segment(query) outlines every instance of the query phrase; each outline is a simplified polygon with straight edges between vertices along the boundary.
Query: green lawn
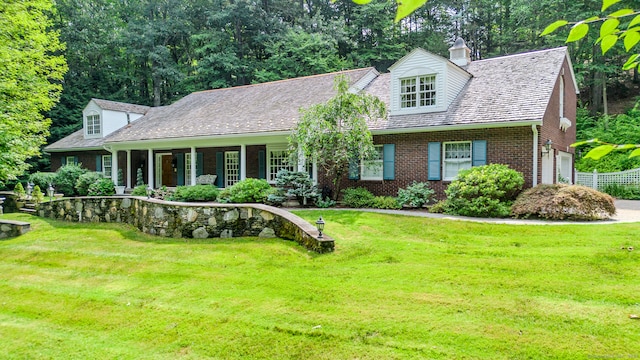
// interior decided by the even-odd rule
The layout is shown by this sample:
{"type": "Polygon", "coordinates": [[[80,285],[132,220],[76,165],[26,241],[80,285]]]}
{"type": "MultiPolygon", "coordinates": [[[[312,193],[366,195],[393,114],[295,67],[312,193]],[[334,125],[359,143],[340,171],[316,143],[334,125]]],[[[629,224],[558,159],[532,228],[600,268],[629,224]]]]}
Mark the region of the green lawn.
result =
{"type": "Polygon", "coordinates": [[[640,314],[640,224],[561,226],[527,226],[486,224],[341,211],[305,211],[297,214],[314,221],[320,213],[327,223],[326,232],[336,239],[336,253],[316,255],[289,241],[250,239],[190,241],[146,236],[129,227],[63,223],[15,214],[2,215],[6,219],[31,221],[33,231],[21,237],[0,242],[0,359],[192,359],[209,358],[232,359],[617,359],[640,358],[640,320],[629,319],[630,314],[640,314]],[[621,246],[632,246],[639,250],[621,250],[621,246]]]}

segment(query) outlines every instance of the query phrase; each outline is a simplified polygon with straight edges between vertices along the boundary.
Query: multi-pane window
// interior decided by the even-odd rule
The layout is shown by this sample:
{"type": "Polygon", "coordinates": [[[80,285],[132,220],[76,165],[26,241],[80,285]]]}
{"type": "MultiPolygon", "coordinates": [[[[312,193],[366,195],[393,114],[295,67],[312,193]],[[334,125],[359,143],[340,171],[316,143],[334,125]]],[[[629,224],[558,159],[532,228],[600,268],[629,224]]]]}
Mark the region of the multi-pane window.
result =
{"type": "Polygon", "coordinates": [[[75,157],[73,156],[67,156],[66,159],[66,164],[69,165],[78,165],[75,162],[75,157]]]}
{"type": "Polygon", "coordinates": [[[419,76],[410,78],[400,79],[400,85],[401,87],[400,92],[401,108],[409,108],[433,106],[436,105],[436,75],[428,75],[426,76],[419,76]]]}
{"type": "Polygon", "coordinates": [[[239,181],[239,151],[229,151],[225,153],[225,172],[226,176],[225,181],[225,188],[233,185],[239,181]]]}
{"type": "Polygon", "coordinates": [[[436,104],[436,97],[435,80],[436,78],[434,74],[429,76],[423,76],[419,77],[420,85],[419,95],[420,103],[420,107],[427,106],[432,106],[436,104]]]}
{"type": "MultiPolygon", "coordinates": [[[[298,171],[297,164],[291,163],[288,150],[286,146],[269,146],[267,149],[267,182],[275,182],[277,174],[280,170],[287,170],[293,172],[298,171]]],[[[313,178],[313,164],[309,161],[305,161],[305,172],[309,174],[310,178],[313,178]]]]}
{"type": "Polygon", "coordinates": [[[102,158],[102,170],[104,177],[109,178],[111,178],[112,166],[112,159],[111,155],[103,155],[102,158]]]}
{"type": "Polygon", "coordinates": [[[376,145],[375,147],[376,153],[373,159],[362,162],[361,169],[361,180],[383,180],[383,145],[376,145]]]}
{"type": "Polygon", "coordinates": [[[268,157],[267,164],[268,162],[267,175],[267,181],[271,182],[275,182],[277,173],[281,170],[295,171],[294,165],[290,163],[288,153],[286,149],[282,148],[269,148],[268,153],[268,157]]]}
{"type": "MultiPolygon", "coordinates": [[[[191,182],[191,153],[185,153],[185,162],[184,173],[185,185],[192,185],[191,182]]],[[[196,174],[198,174],[199,166],[198,162],[196,160],[196,174]]]]}
{"type": "Polygon", "coordinates": [[[453,142],[444,144],[444,180],[452,180],[456,178],[460,170],[470,169],[472,164],[471,146],[471,142],[453,142]]]}
{"type": "Polygon", "coordinates": [[[91,135],[100,134],[101,132],[100,119],[100,115],[98,114],[94,114],[92,115],[87,115],[87,122],[86,131],[87,135],[91,135]]]}

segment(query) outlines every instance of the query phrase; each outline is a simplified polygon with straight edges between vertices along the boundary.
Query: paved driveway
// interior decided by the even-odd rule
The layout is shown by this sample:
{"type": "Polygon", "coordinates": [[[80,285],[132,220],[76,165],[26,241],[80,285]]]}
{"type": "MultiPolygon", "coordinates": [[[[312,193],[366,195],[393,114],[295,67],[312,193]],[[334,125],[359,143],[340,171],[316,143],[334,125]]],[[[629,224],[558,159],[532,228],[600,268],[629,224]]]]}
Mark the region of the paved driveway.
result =
{"type": "Polygon", "coordinates": [[[615,202],[617,213],[613,218],[619,222],[640,222],[640,200],[616,200],[615,202]]]}
{"type": "MultiPolygon", "coordinates": [[[[554,221],[538,220],[502,218],[478,218],[429,213],[423,210],[395,210],[373,209],[353,209],[351,210],[412,216],[458,220],[463,220],[477,222],[530,225],[555,225],[578,224],[611,224],[627,222],[640,222],[640,201],[630,200],[616,200],[615,202],[617,213],[611,220],[574,222],[570,221],[554,221]]],[[[346,209],[314,209],[319,211],[338,211],[346,209]]]]}

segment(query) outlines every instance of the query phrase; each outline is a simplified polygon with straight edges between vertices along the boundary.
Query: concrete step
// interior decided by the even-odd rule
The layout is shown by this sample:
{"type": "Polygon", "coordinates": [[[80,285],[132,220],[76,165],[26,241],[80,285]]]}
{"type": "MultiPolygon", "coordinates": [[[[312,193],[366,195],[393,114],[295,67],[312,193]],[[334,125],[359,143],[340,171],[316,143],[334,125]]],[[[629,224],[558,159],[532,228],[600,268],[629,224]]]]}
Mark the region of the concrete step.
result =
{"type": "Polygon", "coordinates": [[[22,208],[18,210],[22,213],[32,214],[32,215],[37,213],[36,209],[28,208],[24,207],[26,208],[22,208]]]}

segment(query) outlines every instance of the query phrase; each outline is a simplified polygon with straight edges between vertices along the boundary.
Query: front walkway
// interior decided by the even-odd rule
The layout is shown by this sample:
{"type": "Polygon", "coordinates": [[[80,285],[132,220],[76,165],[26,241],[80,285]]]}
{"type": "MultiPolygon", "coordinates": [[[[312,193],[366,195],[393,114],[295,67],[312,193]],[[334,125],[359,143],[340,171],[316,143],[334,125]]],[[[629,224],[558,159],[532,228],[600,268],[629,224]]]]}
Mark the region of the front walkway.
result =
{"type": "Polygon", "coordinates": [[[640,222],[640,201],[624,200],[615,200],[617,211],[616,215],[612,219],[599,221],[561,221],[539,220],[516,219],[504,218],[479,218],[430,213],[425,210],[398,210],[376,209],[318,209],[314,208],[313,210],[335,211],[348,210],[410,216],[444,219],[503,224],[526,225],[547,225],[590,224],[608,224],[625,223],[640,222]]]}

